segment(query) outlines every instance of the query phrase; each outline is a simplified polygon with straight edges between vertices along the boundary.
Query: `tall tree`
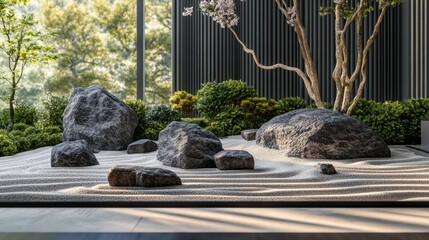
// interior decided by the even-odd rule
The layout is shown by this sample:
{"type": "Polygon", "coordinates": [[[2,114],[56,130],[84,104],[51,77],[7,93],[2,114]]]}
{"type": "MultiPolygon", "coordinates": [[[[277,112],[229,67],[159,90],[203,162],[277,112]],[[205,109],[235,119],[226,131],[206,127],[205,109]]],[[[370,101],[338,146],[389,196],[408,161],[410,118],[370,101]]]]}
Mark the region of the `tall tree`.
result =
{"type": "Polygon", "coordinates": [[[91,85],[98,84],[110,89],[115,89],[116,84],[111,81],[107,70],[108,66],[105,61],[109,56],[104,39],[97,25],[94,20],[89,3],[70,1],[61,1],[41,0],[41,9],[43,17],[43,22],[46,27],[56,30],[56,35],[52,42],[58,50],[58,57],[57,64],[54,76],[47,84],[48,89],[52,92],[67,95],[76,87],[85,87],[91,85]]]}
{"type": "Polygon", "coordinates": [[[6,57],[7,65],[6,70],[0,69],[0,79],[5,81],[10,85],[9,106],[9,124],[7,130],[9,132],[13,130],[15,117],[14,108],[16,97],[16,91],[24,75],[27,64],[46,63],[55,58],[54,50],[51,46],[45,45],[45,41],[51,36],[49,33],[43,33],[37,29],[37,23],[34,14],[25,14],[17,11],[17,6],[25,6],[29,0],[0,0],[0,48],[6,57]]]}
{"type": "MultiPolygon", "coordinates": [[[[372,48],[388,9],[399,4],[402,0],[358,0],[356,4],[352,4],[347,0],[333,0],[333,7],[321,8],[321,14],[324,15],[332,14],[335,18],[336,65],[332,75],[337,90],[334,110],[351,115],[359,100],[362,96],[364,88],[367,82],[367,62],[370,49],[372,48]],[[357,42],[357,54],[356,64],[350,75],[348,65],[350,59],[346,37],[350,31],[353,24],[357,25],[354,32],[357,42]],[[368,39],[364,39],[364,17],[374,13],[374,8],[379,8],[379,13],[375,18],[377,19],[368,39]],[[353,87],[358,78],[360,81],[357,92],[353,95],[353,87]]],[[[294,30],[297,37],[304,63],[304,69],[282,63],[267,65],[261,62],[258,57],[256,52],[245,44],[234,29],[239,23],[239,18],[236,12],[236,5],[235,0],[200,0],[200,8],[204,15],[208,15],[223,28],[228,29],[246,53],[250,55],[259,68],[267,70],[281,69],[294,72],[301,78],[305,85],[308,94],[319,108],[324,108],[320,93],[318,73],[315,65],[306,30],[301,15],[300,6],[301,0],[294,0],[290,1],[282,0],[273,0],[281,13],[286,19],[288,23],[294,30]]],[[[192,14],[193,8],[186,8],[182,15],[187,16],[192,14]]]]}
{"type": "Polygon", "coordinates": [[[171,63],[171,15],[172,1],[168,0],[150,0],[146,2],[146,47],[145,54],[146,58],[145,67],[145,73],[147,85],[146,90],[147,102],[150,104],[168,104],[171,93],[172,82],[171,63]]]}

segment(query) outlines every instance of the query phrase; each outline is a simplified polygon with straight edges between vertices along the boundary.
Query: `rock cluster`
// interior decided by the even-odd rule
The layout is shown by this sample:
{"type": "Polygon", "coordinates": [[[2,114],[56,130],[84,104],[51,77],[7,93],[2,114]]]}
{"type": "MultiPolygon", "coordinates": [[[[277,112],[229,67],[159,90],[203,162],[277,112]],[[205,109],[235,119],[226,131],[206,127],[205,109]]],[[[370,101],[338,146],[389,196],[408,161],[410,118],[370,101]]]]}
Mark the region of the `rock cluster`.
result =
{"type": "Polygon", "coordinates": [[[214,160],[214,155],[223,150],[221,141],[212,133],[202,128],[195,124],[180,122],[171,122],[159,135],[157,159],[167,166],[169,166],[186,169],[203,168],[212,168],[216,167],[214,160]]]}

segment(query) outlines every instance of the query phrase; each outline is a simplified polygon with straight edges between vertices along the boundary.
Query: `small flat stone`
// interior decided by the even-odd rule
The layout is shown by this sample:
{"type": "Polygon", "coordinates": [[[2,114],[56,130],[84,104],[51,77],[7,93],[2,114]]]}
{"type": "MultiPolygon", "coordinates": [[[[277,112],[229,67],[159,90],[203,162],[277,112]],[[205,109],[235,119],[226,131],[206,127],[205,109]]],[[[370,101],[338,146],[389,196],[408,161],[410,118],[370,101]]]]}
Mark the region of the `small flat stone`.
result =
{"type": "Polygon", "coordinates": [[[76,141],[64,142],[53,147],[51,151],[51,167],[83,167],[88,166],[99,165],[98,161],[93,153],[93,150],[85,140],[78,140],[76,141]]]}
{"type": "Polygon", "coordinates": [[[240,150],[225,150],[227,151],[222,151],[218,153],[214,156],[215,160],[215,163],[218,169],[223,170],[235,170],[254,169],[254,158],[249,152],[240,150]]]}
{"type": "Polygon", "coordinates": [[[337,173],[336,169],[335,168],[332,164],[324,164],[319,163],[317,166],[317,167],[320,171],[323,174],[332,175],[337,173]]]}
{"type": "Polygon", "coordinates": [[[160,168],[150,168],[137,166],[117,165],[112,168],[108,173],[108,181],[110,186],[127,186],[156,187],[173,186],[182,184],[181,179],[172,171],[160,168]]]}
{"type": "Polygon", "coordinates": [[[258,130],[259,129],[246,129],[248,130],[243,130],[241,133],[242,138],[248,141],[252,141],[256,139],[256,134],[258,130]]]}
{"type": "Polygon", "coordinates": [[[127,153],[129,154],[144,153],[153,152],[157,150],[158,149],[158,145],[154,141],[147,139],[142,139],[128,145],[127,149],[127,153]]]}

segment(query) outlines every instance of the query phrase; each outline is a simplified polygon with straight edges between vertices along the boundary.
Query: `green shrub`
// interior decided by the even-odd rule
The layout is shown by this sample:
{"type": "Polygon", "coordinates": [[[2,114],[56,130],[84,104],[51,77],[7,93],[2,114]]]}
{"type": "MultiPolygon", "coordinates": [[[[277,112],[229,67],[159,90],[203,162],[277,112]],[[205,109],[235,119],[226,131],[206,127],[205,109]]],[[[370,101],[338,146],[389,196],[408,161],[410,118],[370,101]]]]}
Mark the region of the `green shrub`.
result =
{"type": "Polygon", "coordinates": [[[172,109],[175,111],[180,112],[182,117],[188,117],[192,116],[193,111],[197,103],[198,98],[194,95],[186,92],[187,91],[178,91],[174,93],[174,95],[170,98],[170,102],[172,105],[172,109]]]}
{"type": "Polygon", "coordinates": [[[146,120],[151,121],[165,123],[170,123],[174,121],[180,121],[180,114],[176,111],[172,110],[168,107],[164,105],[158,105],[160,106],[155,106],[149,113],[146,120]]]}
{"type": "Polygon", "coordinates": [[[3,135],[0,135],[0,157],[3,156],[8,156],[16,154],[18,151],[18,149],[14,142],[9,136],[5,135],[1,134],[3,135]]]}
{"type": "Polygon", "coordinates": [[[25,132],[17,130],[12,130],[9,134],[10,136],[23,137],[25,136],[25,132]]]}
{"type": "Polygon", "coordinates": [[[57,133],[61,133],[63,132],[62,128],[61,128],[58,126],[48,126],[44,128],[38,131],[40,131],[46,133],[50,135],[57,134],[57,133]]]}
{"type": "MultiPolygon", "coordinates": [[[[17,104],[14,109],[15,111],[15,117],[14,122],[15,124],[22,123],[28,125],[34,126],[38,120],[38,116],[36,108],[26,104],[17,104]]],[[[0,115],[0,128],[6,129],[8,127],[9,123],[9,109],[4,109],[2,113],[0,115]]]]}
{"type": "Polygon", "coordinates": [[[134,100],[126,99],[128,100],[124,100],[124,103],[132,109],[134,110],[138,117],[138,124],[135,130],[134,135],[134,140],[137,140],[145,138],[144,133],[145,135],[145,130],[147,123],[146,117],[149,110],[149,108],[145,106],[142,100],[134,100]]]}
{"type": "MultiPolygon", "coordinates": [[[[324,108],[327,109],[333,110],[332,109],[334,108],[334,104],[330,102],[324,102],[323,105],[324,103],[324,108]]],[[[317,107],[315,103],[311,103],[313,104],[308,105],[308,108],[317,108],[317,107]]]]}
{"type": "Polygon", "coordinates": [[[359,119],[364,123],[371,128],[383,138],[386,143],[391,144],[400,144],[405,142],[405,129],[402,122],[401,118],[405,112],[405,108],[401,103],[397,102],[392,102],[388,101],[383,103],[380,103],[373,101],[362,100],[359,101],[359,102],[354,112],[353,117],[359,119]]]}
{"type": "Polygon", "coordinates": [[[248,123],[246,120],[246,113],[238,106],[231,105],[224,108],[223,112],[219,113],[211,124],[207,129],[215,134],[216,136],[221,137],[240,134],[242,130],[248,128],[248,123]]]}
{"type": "Polygon", "coordinates": [[[41,133],[39,132],[41,131],[40,128],[32,127],[30,127],[24,130],[24,134],[22,135],[27,136],[33,134],[41,133]]]}
{"type": "Polygon", "coordinates": [[[247,128],[258,128],[266,122],[270,120],[277,115],[278,107],[278,103],[274,100],[268,100],[265,98],[261,98],[256,97],[252,98],[249,98],[242,101],[240,105],[241,109],[245,112],[245,119],[247,123],[247,128]]]}
{"type": "Polygon", "coordinates": [[[201,128],[205,128],[210,125],[210,123],[208,119],[204,118],[182,118],[181,121],[183,122],[195,124],[199,125],[201,128]]]}
{"type": "Polygon", "coordinates": [[[158,140],[159,134],[162,130],[168,126],[169,122],[158,122],[152,121],[147,123],[147,126],[144,133],[144,137],[142,138],[145,138],[153,140],[158,140]]]}
{"type": "Polygon", "coordinates": [[[18,123],[14,124],[14,130],[18,131],[22,131],[22,132],[31,127],[31,126],[28,125],[23,123],[18,123]]]}
{"type": "Polygon", "coordinates": [[[256,92],[254,88],[246,85],[246,83],[238,80],[230,80],[219,83],[211,82],[204,84],[197,94],[199,98],[198,100],[197,107],[198,112],[204,116],[210,119],[214,119],[217,114],[223,112],[225,107],[232,105],[239,106],[243,100],[249,98],[256,97],[256,92]]]}
{"type": "Polygon", "coordinates": [[[47,135],[46,141],[44,142],[46,142],[46,146],[54,146],[58,144],[62,143],[63,135],[62,133],[52,133],[54,134],[47,135]]]}
{"type": "Polygon", "coordinates": [[[30,150],[31,145],[27,138],[22,136],[14,136],[10,135],[10,137],[14,143],[17,148],[18,153],[19,152],[23,152],[29,150],[30,150]]]}
{"type": "Polygon", "coordinates": [[[54,96],[49,94],[46,99],[43,100],[42,104],[43,108],[43,112],[41,114],[41,122],[42,126],[59,126],[62,130],[62,124],[64,112],[68,104],[68,99],[65,97],[54,96]]]}
{"type": "Polygon", "coordinates": [[[30,149],[35,149],[43,147],[48,146],[48,140],[50,135],[47,133],[43,133],[43,132],[41,133],[36,133],[28,135],[26,137],[30,144],[30,149]]]}
{"type": "Polygon", "coordinates": [[[405,134],[405,139],[406,143],[411,144],[419,144],[421,139],[421,120],[429,117],[429,99],[420,98],[418,99],[411,99],[403,102],[404,108],[404,113],[401,119],[403,123],[405,134]]]}
{"type": "Polygon", "coordinates": [[[285,98],[278,101],[278,115],[279,115],[292,111],[300,109],[303,109],[308,107],[308,105],[305,100],[299,97],[288,97],[290,98],[285,98]]]}

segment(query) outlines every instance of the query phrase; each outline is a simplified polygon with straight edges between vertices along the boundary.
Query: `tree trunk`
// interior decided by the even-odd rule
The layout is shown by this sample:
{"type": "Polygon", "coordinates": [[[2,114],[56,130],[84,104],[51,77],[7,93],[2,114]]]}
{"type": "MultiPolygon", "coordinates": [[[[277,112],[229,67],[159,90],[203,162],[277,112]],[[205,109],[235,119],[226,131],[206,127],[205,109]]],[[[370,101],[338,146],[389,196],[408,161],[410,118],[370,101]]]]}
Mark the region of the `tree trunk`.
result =
{"type": "Polygon", "coordinates": [[[7,128],[7,131],[8,133],[12,131],[14,126],[15,121],[14,104],[15,97],[16,91],[16,86],[13,86],[11,90],[11,94],[9,100],[9,124],[7,128]]]}

